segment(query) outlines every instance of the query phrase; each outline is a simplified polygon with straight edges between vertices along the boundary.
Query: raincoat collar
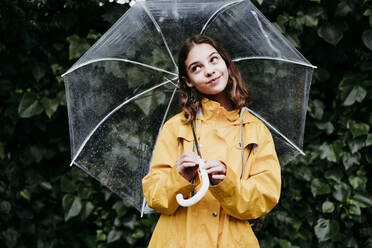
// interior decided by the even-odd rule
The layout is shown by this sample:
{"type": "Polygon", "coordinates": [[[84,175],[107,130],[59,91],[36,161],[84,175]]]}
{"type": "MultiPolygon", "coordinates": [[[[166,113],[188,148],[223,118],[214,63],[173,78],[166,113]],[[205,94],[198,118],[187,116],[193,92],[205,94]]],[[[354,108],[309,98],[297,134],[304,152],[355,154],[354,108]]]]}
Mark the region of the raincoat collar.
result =
{"type": "MultiPolygon", "coordinates": [[[[247,109],[240,114],[240,109],[229,111],[222,107],[219,103],[214,101],[207,98],[203,98],[202,101],[202,108],[198,110],[197,117],[197,121],[206,121],[213,118],[215,114],[219,111],[235,126],[242,124],[241,120],[243,120],[243,140],[244,146],[251,144],[258,144],[258,140],[257,133],[251,130],[249,126],[245,124],[257,122],[257,118],[252,115],[247,109]]],[[[186,124],[181,124],[178,129],[177,137],[189,141],[194,141],[190,123],[186,124]]],[[[196,132],[197,137],[199,138],[199,134],[200,133],[196,132]]]]}
{"type": "Polygon", "coordinates": [[[217,115],[218,114],[223,114],[226,119],[234,124],[240,125],[241,124],[241,120],[243,120],[243,124],[245,124],[254,121],[254,117],[250,114],[248,110],[245,111],[241,113],[241,109],[237,109],[230,111],[227,110],[223,107],[217,102],[209,99],[207,98],[203,98],[201,102],[202,107],[199,110],[197,114],[197,118],[204,121],[207,120],[211,119],[217,115]]]}
{"type": "Polygon", "coordinates": [[[230,111],[228,111],[217,102],[209,99],[207,98],[203,98],[201,102],[201,111],[199,111],[199,113],[198,118],[202,120],[207,120],[212,119],[218,115],[223,115],[228,121],[232,122],[236,121],[239,117],[239,111],[238,109],[230,111]]]}

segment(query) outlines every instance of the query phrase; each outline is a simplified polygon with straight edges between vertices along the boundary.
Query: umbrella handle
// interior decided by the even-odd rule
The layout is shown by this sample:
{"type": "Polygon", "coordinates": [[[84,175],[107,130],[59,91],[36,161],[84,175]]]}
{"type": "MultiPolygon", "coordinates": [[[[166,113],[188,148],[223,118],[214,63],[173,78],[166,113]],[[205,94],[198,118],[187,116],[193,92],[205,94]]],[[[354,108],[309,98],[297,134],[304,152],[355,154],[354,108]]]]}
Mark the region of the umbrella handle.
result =
{"type": "Polygon", "coordinates": [[[200,159],[199,164],[199,169],[201,176],[202,183],[201,187],[197,193],[195,195],[188,199],[183,199],[183,195],[181,193],[177,194],[176,199],[179,205],[184,207],[188,207],[193,205],[201,200],[207,192],[210,184],[208,175],[205,169],[204,170],[204,165],[205,163],[203,159],[200,159]]]}

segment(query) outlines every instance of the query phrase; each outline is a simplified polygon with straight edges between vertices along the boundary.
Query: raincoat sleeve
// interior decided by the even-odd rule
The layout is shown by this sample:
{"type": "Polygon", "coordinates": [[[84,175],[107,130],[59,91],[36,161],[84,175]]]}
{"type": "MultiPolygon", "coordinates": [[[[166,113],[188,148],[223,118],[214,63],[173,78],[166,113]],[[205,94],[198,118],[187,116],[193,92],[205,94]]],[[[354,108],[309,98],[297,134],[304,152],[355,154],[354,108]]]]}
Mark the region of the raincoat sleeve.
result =
{"type": "Polygon", "coordinates": [[[210,187],[210,190],[214,196],[220,203],[225,211],[230,215],[241,220],[255,219],[269,212],[279,201],[281,185],[281,172],[272,137],[268,129],[262,125],[259,132],[259,138],[263,141],[259,143],[256,150],[251,155],[253,159],[251,163],[249,175],[247,179],[240,179],[240,175],[238,175],[226,164],[227,171],[225,179],[220,184],[210,187]]]}
{"type": "Polygon", "coordinates": [[[174,213],[179,206],[176,200],[176,196],[178,193],[182,193],[185,199],[194,190],[198,183],[192,184],[181,176],[178,172],[176,166],[176,161],[179,155],[177,137],[174,126],[167,122],[160,133],[156,144],[152,160],[151,168],[149,174],[144,177],[142,181],[143,191],[149,206],[163,214],[170,215],[174,213]]]}

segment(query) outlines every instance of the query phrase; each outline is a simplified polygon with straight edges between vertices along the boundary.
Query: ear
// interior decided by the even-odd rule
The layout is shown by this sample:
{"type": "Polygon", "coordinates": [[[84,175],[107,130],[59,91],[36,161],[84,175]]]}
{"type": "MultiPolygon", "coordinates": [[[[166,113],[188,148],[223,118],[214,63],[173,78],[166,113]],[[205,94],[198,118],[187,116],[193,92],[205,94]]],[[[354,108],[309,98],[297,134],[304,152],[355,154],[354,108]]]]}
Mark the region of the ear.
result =
{"type": "Polygon", "coordinates": [[[189,79],[184,76],[182,78],[188,87],[192,88],[194,86],[189,79]]]}

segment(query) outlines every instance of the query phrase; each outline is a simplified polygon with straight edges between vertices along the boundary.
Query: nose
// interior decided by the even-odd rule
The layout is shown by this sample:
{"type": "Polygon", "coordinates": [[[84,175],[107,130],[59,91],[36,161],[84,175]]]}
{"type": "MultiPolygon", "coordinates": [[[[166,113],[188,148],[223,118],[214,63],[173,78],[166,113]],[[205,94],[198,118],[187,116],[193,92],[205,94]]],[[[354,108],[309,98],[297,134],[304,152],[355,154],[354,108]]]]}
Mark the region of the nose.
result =
{"type": "Polygon", "coordinates": [[[213,65],[209,65],[205,67],[205,76],[208,77],[212,76],[215,72],[215,69],[213,65]]]}

